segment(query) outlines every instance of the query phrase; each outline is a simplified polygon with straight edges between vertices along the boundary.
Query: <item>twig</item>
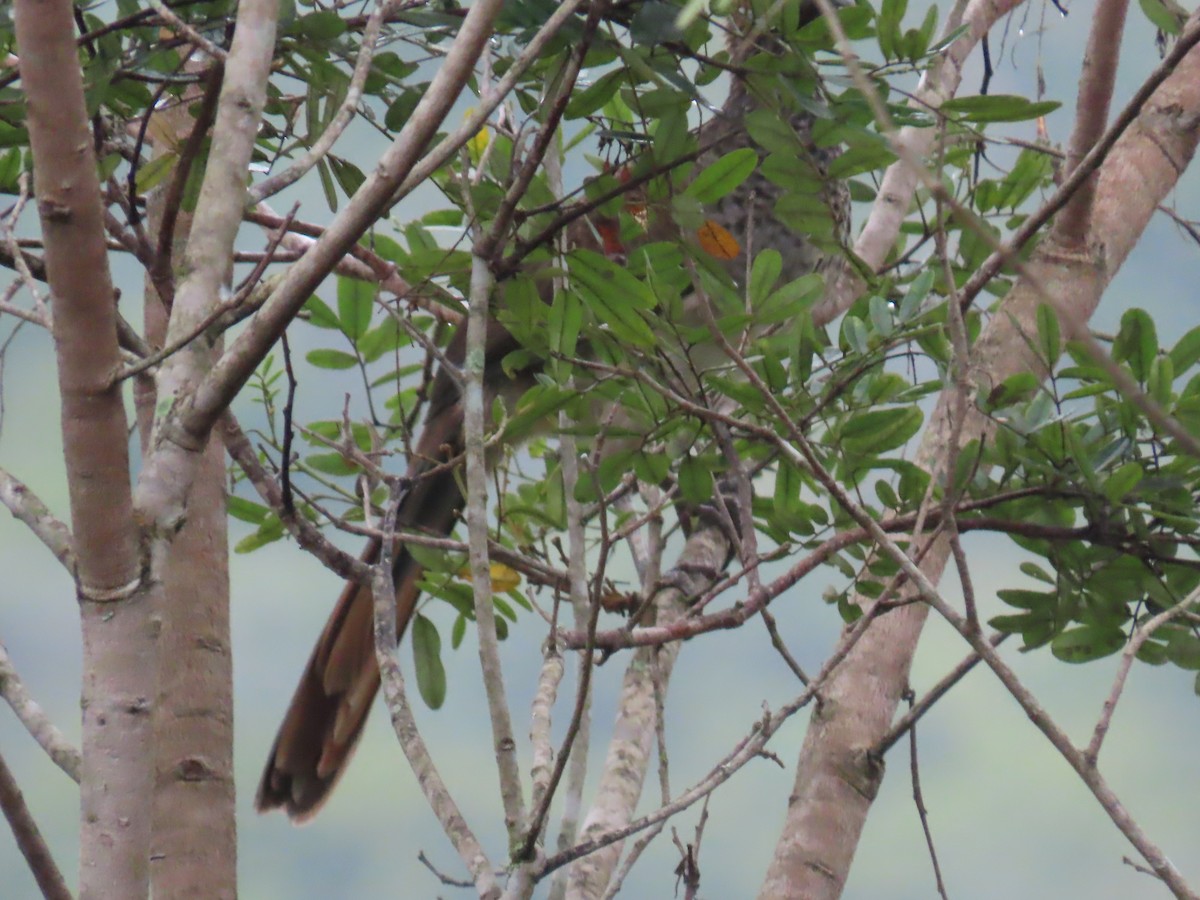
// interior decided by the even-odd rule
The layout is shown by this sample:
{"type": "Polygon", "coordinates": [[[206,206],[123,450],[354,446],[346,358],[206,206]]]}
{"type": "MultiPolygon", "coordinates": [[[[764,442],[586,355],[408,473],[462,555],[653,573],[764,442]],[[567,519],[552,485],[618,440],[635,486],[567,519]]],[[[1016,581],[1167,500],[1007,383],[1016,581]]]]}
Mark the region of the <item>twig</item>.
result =
{"type": "Polygon", "coordinates": [[[383,539],[378,563],[372,567],[373,625],[375,655],[380,671],[383,692],[397,738],[425,796],[447,836],[470,873],[480,897],[493,900],[501,895],[492,866],[449,792],[420,734],[407,699],[404,676],[394,654],[397,643],[397,602],[392,574],[397,544],[394,532],[402,492],[398,485],[394,483],[384,524],[388,536],[383,539]]]}
{"type": "Polygon", "coordinates": [[[4,758],[0,755],[0,806],[11,828],[16,842],[46,900],[71,900],[71,895],[64,879],[27,806],[17,783],[4,758]]]}
{"type": "Polygon", "coordinates": [[[296,539],[298,544],[318,558],[327,568],[344,578],[354,580],[361,584],[369,583],[371,569],[363,560],[350,556],[327,539],[316,526],[303,515],[288,514],[284,508],[283,495],[280,486],[259,460],[249,440],[232,414],[227,411],[218,422],[217,429],[228,454],[237,464],[263,500],[279,517],[284,526],[296,539]]]}
{"type": "Polygon", "coordinates": [[[474,254],[472,264],[463,392],[466,469],[466,517],[468,529],[469,559],[479,646],[479,657],[486,694],[505,817],[510,844],[528,847],[528,836],[523,833],[525,813],[521,779],[499,652],[495,621],[496,611],[492,602],[488,542],[488,480],[485,448],[486,406],[485,364],[489,306],[494,279],[483,256],[474,254]]]}
{"type": "Polygon", "coordinates": [[[174,301],[173,248],[177,217],[182,209],[185,191],[194,163],[213,124],[223,77],[223,64],[217,61],[209,69],[205,90],[200,102],[197,116],[179,153],[172,180],[162,201],[162,212],[157,247],[147,271],[168,314],[174,301]]]}
{"type": "Polygon", "coordinates": [[[280,464],[280,485],[282,493],[282,511],[290,516],[294,515],[295,509],[291,481],[291,468],[292,444],[294,435],[293,418],[294,405],[297,382],[292,364],[289,342],[285,331],[281,338],[287,385],[287,393],[283,413],[283,431],[280,464]]]}
{"type": "Polygon", "coordinates": [[[1200,588],[1187,596],[1180,602],[1156,615],[1139,627],[1127,643],[1110,692],[1103,705],[1091,739],[1083,754],[1087,764],[1095,768],[1102,744],[1109,730],[1113,714],[1123,692],[1133,662],[1141,648],[1158,628],[1189,610],[1200,598],[1200,588]]]}
{"type": "MultiPolygon", "coordinates": [[[[1084,76],[1076,100],[1076,116],[1067,155],[1066,171],[1070,174],[1102,138],[1110,111],[1129,0],[1100,0],[1093,14],[1083,64],[1084,76]]],[[[1098,180],[1093,176],[1083,181],[1055,219],[1052,233],[1053,239],[1065,246],[1083,247],[1088,240],[1098,180]]]]}
{"type": "MultiPolygon", "coordinates": [[[[953,687],[981,661],[980,654],[972,651],[931,688],[927,693],[910,706],[909,711],[902,716],[879,742],[872,752],[882,758],[899,739],[953,687]]],[[[998,633],[991,636],[988,640],[993,647],[1000,646],[1010,635],[1006,633],[998,633]]]]}
{"type": "MultiPolygon", "coordinates": [[[[909,729],[910,745],[910,773],[913,797],[926,842],[935,877],[936,887],[939,895],[944,900],[948,899],[928,819],[928,812],[924,802],[923,795],[920,784],[918,750],[915,724],[909,729]]],[[[911,703],[912,697],[911,692],[907,695],[911,703]]]]}
{"type": "MultiPolygon", "coordinates": [[[[547,858],[542,866],[539,878],[575,860],[592,854],[631,835],[664,821],[706,797],[749,762],[761,756],[768,741],[793,715],[812,701],[834,670],[839,666],[882,611],[882,604],[877,604],[850,627],[823,665],[821,670],[803,692],[775,713],[767,712],[752,728],[749,734],[738,742],[701,780],[678,796],[675,800],[640,818],[597,834],[592,834],[568,850],[547,858]]],[[[662,648],[661,654],[679,645],[675,644],[662,648]]]]}
{"type": "Polygon", "coordinates": [[[323,132],[306,150],[303,156],[284,170],[263,180],[248,190],[248,204],[253,204],[272,196],[298,180],[324,158],[354,118],[371,65],[387,5],[386,0],[376,0],[376,5],[367,20],[359,45],[359,51],[344,100],[336,113],[323,132]]]}
{"type": "Polygon", "coordinates": [[[181,19],[161,0],[146,0],[167,27],[172,30],[177,32],[196,46],[216,59],[223,62],[228,55],[225,49],[217,45],[201,34],[189,24],[181,19]]]}
{"type": "Polygon", "coordinates": [[[809,679],[801,667],[789,651],[778,630],[774,616],[765,607],[761,612],[761,617],[770,636],[772,645],[784,660],[786,664],[803,685],[809,684],[809,679]]]}
{"type": "Polygon", "coordinates": [[[980,655],[1033,723],[1040,730],[1086,785],[1109,817],[1176,897],[1194,900],[1199,897],[1159,847],[1153,842],[1129,813],[1095,766],[1091,764],[1084,753],[1074,747],[1069,737],[1054,721],[987,640],[977,633],[963,617],[941,598],[921,572],[917,571],[914,582],[919,588],[922,598],[950,623],[980,655]]]}
{"type": "Polygon", "coordinates": [[[0,501],[16,519],[24,523],[42,543],[46,546],[73,578],[76,564],[72,537],[69,527],[55,516],[36,494],[17,478],[0,468],[0,501]]]}
{"type": "Polygon", "coordinates": [[[6,648],[0,642],[0,694],[12,709],[20,722],[56,765],[61,769],[77,784],[80,780],[81,754],[53,723],[41,707],[29,694],[18,674],[6,648]]]}

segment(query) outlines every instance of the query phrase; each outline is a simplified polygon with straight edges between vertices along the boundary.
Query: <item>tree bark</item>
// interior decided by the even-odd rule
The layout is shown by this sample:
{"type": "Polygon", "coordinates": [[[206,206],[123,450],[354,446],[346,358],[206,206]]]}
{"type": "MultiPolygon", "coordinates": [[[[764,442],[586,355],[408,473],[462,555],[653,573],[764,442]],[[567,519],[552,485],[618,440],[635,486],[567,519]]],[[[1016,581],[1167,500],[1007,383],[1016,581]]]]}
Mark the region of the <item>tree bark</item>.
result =
{"type": "Polygon", "coordinates": [[[81,832],[80,896],[84,898],[120,897],[134,900],[147,895],[153,734],[150,714],[154,697],[156,624],[144,585],[131,497],[126,420],[120,389],[113,379],[120,366],[114,294],[108,268],[98,178],[75,43],[72,4],[67,0],[20,0],[15,5],[17,39],[36,179],[36,195],[46,248],[46,267],[51,289],[65,454],[77,563],[77,592],[81,608],[83,646],[81,832]]]}
{"type": "MultiPolygon", "coordinates": [[[[221,440],[214,436],[205,450],[188,502],[188,516],[170,547],[162,577],[159,693],[155,711],[156,753],[151,878],[154,895],[176,898],[232,898],[237,896],[236,794],[233,773],[233,708],[229,608],[230,593],[224,460],[221,440]]],[[[156,114],[156,155],[181,148],[199,122],[188,113],[186,102],[156,114]]],[[[168,312],[148,276],[146,280],[144,318],[146,339],[157,348],[166,343],[168,312]]],[[[148,449],[156,395],[149,377],[137,397],[143,453],[148,449]]],[[[181,211],[174,220],[170,268],[177,273],[190,232],[191,216],[181,211]]],[[[160,247],[166,186],[149,200],[149,238],[160,247]]],[[[209,354],[214,359],[222,347],[219,341],[209,354]]],[[[187,175],[176,171],[173,180],[187,175]]]]}

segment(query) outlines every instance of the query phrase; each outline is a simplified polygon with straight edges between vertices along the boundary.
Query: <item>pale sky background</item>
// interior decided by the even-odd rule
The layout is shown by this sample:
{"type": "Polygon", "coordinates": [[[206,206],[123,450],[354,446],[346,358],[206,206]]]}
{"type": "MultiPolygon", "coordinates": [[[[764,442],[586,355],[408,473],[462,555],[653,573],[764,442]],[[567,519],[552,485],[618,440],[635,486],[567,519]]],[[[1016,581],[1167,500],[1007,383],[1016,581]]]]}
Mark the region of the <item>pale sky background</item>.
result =
{"type": "MultiPolygon", "coordinates": [[[[337,579],[289,542],[232,559],[241,896],[252,899],[468,896],[468,892],[442,887],[415,859],[421,849],[443,870],[461,877],[454,853],[424,803],[380,709],[337,796],[312,825],[296,830],[281,816],[258,817],[250,805],[270,740],[339,586],[337,579]]],[[[924,797],[948,890],[954,898],[1152,898],[1168,892],[1120,861],[1134,851],[994,678],[981,669],[966,679],[920,723],[919,746],[924,797]]],[[[1101,758],[1104,773],[1127,807],[1194,884],[1200,884],[1199,705],[1189,672],[1137,666],[1101,758]]],[[[685,646],[670,686],[668,736],[674,792],[696,782],[746,732],[764,703],[776,709],[799,689],[754,622],[739,630],[700,638],[685,646]]],[[[6,514],[0,516],[0,634],[33,695],[72,738],[78,739],[78,627],[71,585],[46,551],[6,514]]],[[[787,768],[762,760],[745,767],[712,801],[700,858],[703,898],[745,898],[757,891],[778,835],[807,718],[802,713],[769,746],[787,768]]],[[[504,858],[496,778],[474,644],[470,632],[462,648],[444,653],[451,688],[442,712],[419,711],[419,722],[453,793],[496,861],[504,858]]],[[[4,364],[0,465],[21,478],[62,516],[67,511],[49,337],[26,329],[9,349],[4,364]]],[[[912,800],[906,741],[888,756],[888,774],[858,850],[845,897],[914,900],[935,896],[932,872],[912,800]]],[[[1106,297],[1095,325],[1109,330],[1130,304],[1151,310],[1165,345],[1200,321],[1195,296],[1200,254],[1160,215],[1106,297]]],[[[1078,3],[1078,14],[1064,20],[1050,7],[1030,6],[1026,20],[993,35],[994,93],[1032,93],[1039,61],[1052,98],[1070,97],[1076,85],[1091,5],[1078,3]]],[[[19,779],[34,814],[71,880],[77,864],[77,793],[4,708],[0,710],[0,749],[19,779]]],[[[1004,654],[1077,743],[1085,742],[1111,681],[1116,659],[1077,668],[1058,663],[1045,651],[1023,656],[1008,646],[1004,654]]],[[[820,571],[771,606],[786,639],[804,667],[816,671],[837,635],[838,616],[819,599],[832,576],[820,571]]],[[[504,646],[512,705],[526,772],[528,713],[543,629],[525,618],[504,646]]],[[[971,536],[968,541],[985,616],[1000,612],[995,587],[1012,586],[1020,556],[1007,540],[971,536]]],[[[625,897],[672,897],[677,856],[668,835],[659,838],[627,881],[625,897]]],[[[932,618],[914,666],[913,685],[922,693],[966,652],[961,640],[932,618]]],[[[1134,4],[1117,105],[1158,62],[1151,33],[1134,4]]],[[[599,768],[621,670],[621,659],[597,671],[592,774],[599,768]]],[[[325,372],[302,383],[300,416],[339,406],[342,392],[357,389],[356,376],[325,372]]],[[[37,892],[8,834],[0,835],[0,894],[17,899],[37,892]]],[[[361,131],[343,152],[364,166],[382,149],[380,139],[361,131]]],[[[1189,172],[1174,199],[1183,215],[1196,218],[1200,184],[1189,172]]],[[[1066,142],[1072,112],[1065,108],[1047,121],[1053,141],[1066,142]]],[[[136,270],[125,263],[116,274],[127,298],[140,295],[136,270]]],[[[302,219],[328,216],[320,196],[300,194],[302,219]]],[[[673,821],[683,841],[690,841],[698,812],[692,810],[673,821]]],[[[327,337],[301,325],[291,332],[300,343],[327,337]]],[[[1032,140],[1031,122],[997,132],[1032,140]]],[[[978,90],[978,67],[969,70],[961,94],[978,90]]],[[[432,617],[446,627],[451,617],[435,604],[432,617]]],[[[399,656],[411,678],[411,654],[406,643],[399,656]]],[[[909,17],[919,20],[928,4],[914,1],[909,17]]],[[[555,732],[560,735],[568,713],[560,704],[555,732]]],[[[331,303],[332,281],[318,293],[331,303]]],[[[957,584],[946,583],[946,593],[958,600],[957,584]]],[[[659,793],[651,775],[646,797],[659,793]]],[[[246,532],[233,522],[233,540],[246,532]]]]}

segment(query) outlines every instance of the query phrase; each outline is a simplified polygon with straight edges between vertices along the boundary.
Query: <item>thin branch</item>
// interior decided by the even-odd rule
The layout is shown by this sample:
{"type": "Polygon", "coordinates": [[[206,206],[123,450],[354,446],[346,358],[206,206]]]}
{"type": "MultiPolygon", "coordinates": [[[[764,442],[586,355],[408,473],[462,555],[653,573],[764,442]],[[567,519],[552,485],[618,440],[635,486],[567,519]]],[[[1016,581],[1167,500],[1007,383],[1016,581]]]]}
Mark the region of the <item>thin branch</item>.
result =
{"type": "Polygon", "coordinates": [[[17,783],[5,760],[0,755],[0,806],[11,828],[17,845],[25,859],[45,900],[71,900],[71,895],[64,879],[27,806],[17,783]]]}
{"type": "Polygon", "coordinates": [[[190,42],[217,60],[224,61],[228,55],[225,49],[215,44],[195,29],[188,23],[181,19],[161,0],[147,0],[148,5],[152,7],[167,28],[177,32],[190,42]]]}
{"type": "Polygon", "coordinates": [[[1200,40],[1200,19],[1193,15],[1188,26],[1162,62],[1139,87],[1102,137],[1072,171],[1055,193],[1016,230],[1001,250],[994,250],[962,287],[960,293],[962,303],[969,304],[1029,240],[1068,202],[1075,192],[1107,158],[1119,139],[1136,120],[1149,100],[1168,77],[1177,70],[1181,62],[1200,40]]]}
{"type": "MultiPolygon", "coordinates": [[[[601,849],[666,820],[706,797],[753,759],[763,756],[766,745],[776,732],[797,712],[818,696],[820,689],[878,617],[882,607],[878,605],[854,623],[824,663],[820,671],[798,696],[774,713],[768,712],[752,727],[748,735],[739,741],[703,778],[669,803],[638,819],[604,831],[589,833],[585,831],[586,838],[568,850],[546,858],[539,872],[539,878],[570,862],[595,853],[601,849]]],[[[679,646],[675,643],[664,650],[679,646]]]]}
{"type": "Polygon", "coordinates": [[[69,527],[55,516],[47,506],[22,481],[0,468],[0,503],[7,507],[13,516],[27,526],[40,541],[46,546],[73,578],[75,574],[76,563],[72,537],[69,527]]]}
{"type": "Polygon", "coordinates": [[[910,774],[913,797],[926,842],[935,877],[936,888],[939,895],[944,900],[948,899],[928,819],[928,811],[925,805],[920,783],[920,771],[916,730],[915,726],[909,729],[910,743],[910,774]]]}
{"type": "Polygon", "coordinates": [[[485,442],[490,385],[485,385],[486,345],[490,302],[494,279],[483,256],[474,254],[472,263],[463,392],[466,469],[466,516],[468,531],[469,557],[480,662],[487,701],[509,842],[511,846],[524,839],[525,811],[520,771],[498,646],[489,562],[488,481],[485,442]]]}
{"type": "MultiPolygon", "coordinates": [[[[1076,102],[1076,117],[1067,156],[1066,172],[1070,174],[1102,138],[1112,101],[1129,0],[1101,0],[1094,11],[1083,63],[1083,73],[1076,102]]],[[[1064,246],[1083,247],[1089,235],[1098,179],[1093,176],[1082,182],[1055,222],[1052,237],[1064,246]]]]}
{"type": "Polygon", "coordinates": [[[471,875],[480,897],[494,900],[500,896],[500,889],[487,856],[448,790],[418,729],[407,698],[403,673],[394,655],[397,644],[397,600],[392,574],[397,544],[394,532],[401,494],[398,484],[393,484],[385,524],[387,535],[382,542],[379,561],[372,569],[373,631],[375,655],[380,671],[383,692],[397,738],[425,796],[443,829],[471,875]]]}
{"type": "Polygon", "coordinates": [[[213,63],[206,75],[207,84],[199,103],[197,116],[179,152],[172,179],[162,200],[162,213],[156,249],[152,260],[147,270],[165,308],[169,313],[174,301],[173,247],[177,222],[193,167],[214,120],[224,73],[222,63],[213,63]]]}
{"type": "Polygon", "coordinates": [[[326,156],[354,118],[358,105],[362,98],[364,85],[369,74],[382,23],[387,7],[385,0],[376,0],[376,5],[366,22],[359,46],[359,51],[344,100],[335,115],[321,134],[306,150],[303,156],[283,171],[269,177],[251,188],[248,193],[248,205],[262,201],[296,182],[326,156]]]}
{"type": "Polygon", "coordinates": [[[1098,770],[1088,759],[1085,753],[1074,747],[1069,737],[1054,721],[987,640],[977,633],[966,620],[941,598],[921,573],[917,572],[922,599],[929,603],[974,648],[1035,725],[1058,751],[1092,793],[1109,817],[1176,897],[1194,900],[1200,898],[1158,846],[1154,844],[1125,808],[1098,770]]]}
{"type": "Polygon", "coordinates": [[[282,523],[300,546],[315,556],[329,569],[342,577],[364,584],[370,583],[371,569],[367,563],[348,554],[329,541],[316,525],[303,516],[286,510],[282,488],[259,460],[249,440],[232,414],[227,411],[218,422],[217,429],[228,454],[238,465],[264,502],[279,516],[282,523]]]}
{"type": "Polygon", "coordinates": [[[19,675],[4,645],[0,642],[0,693],[24,727],[55,764],[61,769],[76,783],[80,783],[81,757],[80,752],[52,722],[38,703],[31,697],[19,675]]]}
{"type": "MultiPolygon", "coordinates": [[[[911,705],[910,709],[900,718],[876,745],[872,752],[882,758],[899,739],[917,723],[924,714],[981,661],[980,655],[972,651],[958,663],[923,696],[911,705]]],[[[996,633],[987,640],[994,648],[1004,642],[1010,635],[1006,633],[996,633]]]]}
{"type": "Polygon", "coordinates": [[[1124,651],[1110,692],[1104,703],[1089,743],[1083,755],[1089,766],[1096,767],[1102,744],[1110,728],[1112,717],[1123,692],[1133,662],[1141,648],[1158,628],[1187,612],[1200,600],[1200,588],[1174,606],[1156,615],[1139,627],[1128,642],[1124,651]]]}

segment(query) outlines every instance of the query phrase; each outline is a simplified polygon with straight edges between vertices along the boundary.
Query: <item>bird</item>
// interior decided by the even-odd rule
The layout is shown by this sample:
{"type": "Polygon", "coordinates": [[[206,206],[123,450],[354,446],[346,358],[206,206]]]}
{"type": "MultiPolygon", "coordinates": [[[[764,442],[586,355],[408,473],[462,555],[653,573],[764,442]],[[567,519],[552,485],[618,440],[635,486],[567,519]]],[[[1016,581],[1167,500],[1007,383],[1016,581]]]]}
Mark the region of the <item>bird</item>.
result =
{"type": "MultiPolygon", "coordinates": [[[[294,823],[306,822],[318,812],[346,770],[381,682],[372,639],[373,602],[369,586],[348,581],[317,641],[272,746],[257,791],[255,806],[260,813],[281,808],[294,823]]],[[[731,46],[732,75],[729,93],[720,110],[699,130],[697,171],[734,150],[754,146],[761,161],[769,151],[753,142],[746,127],[749,112],[785,105],[797,153],[796,164],[809,168],[817,189],[816,205],[827,210],[830,223],[825,241],[791,227],[775,206],[786,192],[758,167],[740,186],[704,210],[705,226],[714,226],[737,242],[737,252],[721,263],[736,286],[745,281],[747,254],[771,247],[781,252],[783,279],[789,281],[814,272],[824,272],[838,259],[836,244],[845,244],[850,216],[847,186],[829,178],[826,171],[839,150],[817,146],[812,137],[813,116],[803,104],[788,103],[788,97],[771,96],[780,80],[747,77],[736,67],[753,53],[778,49],[770,33],[731,46]]],[[[459,473],[448,463],[461,457],[464,446],[462,405],[457,371],[464,362],[465,327],[460,327],[445,349],[443,365],[433,379],[422,430],[409,455],[405,491],[398,504],[396,529],[448,536],[459,520],[464,504],[459,473]]],[[[516,372],[505,371],[500,362],[521,344],[494,318],[487,328],[484,382],[491,395],[484,404],[490,410],[495,396],[514,400],[535,382],[537,364],[516,372]]],[[[419,601],[422,567],[400,543],[394,561],[398,637],[402,637],[419,601]]],[[[574,228],[568,240],[603,248],[594,229],[574,228]]],[[[371,540],[360,557],[365,563],[377,562],[381,541],[371,540]]],[[[806,1],[804,22],[816,17],[815,5],[806,1]]],[[[695,236],[676,233],[674,239],[694,241],[695,236]]],[[[664,237],[666,230],[647,237],[664,237]]]]}

